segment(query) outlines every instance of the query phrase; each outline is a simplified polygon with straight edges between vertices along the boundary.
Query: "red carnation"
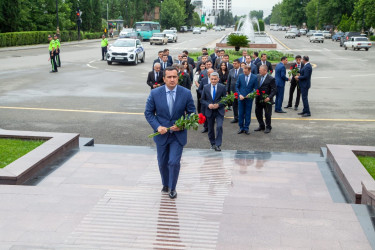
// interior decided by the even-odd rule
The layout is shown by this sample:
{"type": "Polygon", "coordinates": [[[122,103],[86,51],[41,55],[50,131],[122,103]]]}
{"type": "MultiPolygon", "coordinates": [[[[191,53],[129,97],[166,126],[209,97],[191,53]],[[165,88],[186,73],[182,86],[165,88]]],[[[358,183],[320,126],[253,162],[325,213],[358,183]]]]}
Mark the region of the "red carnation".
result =
{"type": "Polygon", "coordinates": [[[235,93],[234,94],[235,99],[238,99],[238,93],[237,92],[235,93]]]}
{"type": "Polygon", "coordinates": [[[257,89],[256,92],[259,93],[259,89],[257,89]]]}
{"type": "Polygon", "coordinates": [[[156,81],[154,85],[158,85],[158,83],[156,81]]]}
{"type": "Polygon", "coordinates": [[[204,124],[206,120],[206,117],[201,113],[199,113],[198,116],[199,120],[198,118],[198,123],[200,124],[204,124]]]}
{"type": "Polygon", "coordinates": [[[293,66],[291,66],[290,68],[292,71],[293,67],[293,66]]]}
{"type": "Polygon", "coordinates": [[[184,76],[184,72],[182,72],[181,75],[184,76]]]}
{"type": "Polygon", "coordinates": [[[203,78],[204,76],[202,73],[201,77],[203,78]]]}
{"type": "Polygon", "coordinates": [[[262,91],[263,94],[265,94],[265,91],[262,91]]]}
{"type": "Polygon", "coordinates": [[[225,112],[228,112],[228,109],[225,109],[225,112]]]}

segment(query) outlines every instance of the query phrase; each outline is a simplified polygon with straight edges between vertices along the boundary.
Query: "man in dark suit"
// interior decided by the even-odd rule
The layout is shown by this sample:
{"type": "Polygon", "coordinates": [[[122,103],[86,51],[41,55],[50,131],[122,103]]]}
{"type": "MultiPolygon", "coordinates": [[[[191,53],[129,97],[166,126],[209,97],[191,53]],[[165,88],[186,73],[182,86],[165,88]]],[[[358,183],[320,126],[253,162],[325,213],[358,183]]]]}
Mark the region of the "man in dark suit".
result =
{"type": "Polygon", "coordinates": [[[158,58],[154,60],[153,65],[153,67],[155,63],[162,63],[163,62],[162,58],[164,53],[162,52],[164,51],[159,51],[158,54],[158,58]]]}
{"type": "Polygon", "coordinates": [[[251,57],[252,56],[248,55],[246,57],[246,62],[245,60],[246,65],[250,66],[251,68],[251,73],[254,74],[258,74],[258,70],[256,65],[252,62],[251,57]]]}
{"type": "Polygon", "coordinates": [[[224,49],[220,49],[219,52],[219,54],[215,61],[213,61],[213,67],[214,69],[218,69],[220,65],[224,55],[225,55],[225,51],[224,49]]]}
{"type": "Polygon", "coordinates": [[[211,68],[212,70],[212,62],[210,61],[206,61],[206,64],[205,62],[206,69],[202,71],[198,79],[198,83],[201,84],[203,78],[208,76],[207,72],[209,68],[210,69],[211,68]]]}
{"type": "Polygon", "coordinates": [[[229,62],[229,55],[225,54],[222,59],[220,64],[218,64],[216,70],[220,70],[220,66],[222,62],[223,64],[223,62],[227,64],[228,71],[229,69],[230,71],[233,67],[234,66],[230,63],[229,62]]]}
{"type": "Polygon", "coordinates": [[[243,50],[242,53],[242,57],[241,57],[237,59],[241,62],[239,63],[246,62],[247,51],[245,50],[243,50]]]}
{"type": "Polygon", "coordinates": [[[169,49],[164,49],[163,54],[166,54],[168,57],[168,62],[171,66],[173,63],[173,59],[171,55],[170,57],[170,53],[169,49]]]}
{"type": "Polygon", "coordinates": [[[168,60],[168,56],[165,54],[163,54],[162,58],[162,62],[160,63],[161,65],[161,71],[163,71],[168,67],[172,66],[172,65],[168,60]]]}
{"type": "Polygon", "coordinates": [[[187,61],[189,64],[190,65],[191,65],[193,69],[195,68],[195,64],[194,59],[189,57],[189,53],[186,49],[185,51],[184,49],[183,54],[186,55],[187,59],[187,61]]]}
{"type": "Polygon", "coordinates": [[[258,73],[259,73],[259,67],[262,65],[266,65],[268,68],[268,72],[272,74],[273,72],[272,64],[268,61],[267,60],[267,55],[263,53],[261,56],[261,61],[256,64],[258,73]]]}
{"type": "Polygon", "coordinates": [[[311,83],[312,67],[309,61],[309,57],[304,55],[303,60],[304,66],[301,70],[300,75],[295,77],[296,80],[299,80],[299,84],[301,91],[302,99],[304,107],[302,112],[297,114],[302,116],[303,117],[307,117],[311,116],[311,114],[308,101],[308,93],[310,86],[311,88],[311,83]]]}
{"type": "Polygon", "coordinates": [[[282,110],[282,104],[284,97],[285,85],[285,81],[289,81],[290,80],[286,75],[286,70],[285,66],[288,62],[287,56],[283,56],[280,63],[278,63],[275,69],[275,75],[277,90],[276,98],[275,111],[277,113],[286,113],[286,111],[282,110]]]}
{"type": "Polygon", "coordinates": [[[249,130],[249,126],[251,121],[251,112],[253,101],[253,99],[245,98],[249,93],[253,92],[257,85],[257,76],[251,73],[251,67],[246,65],[244,68],[244,74],[239,75],[238,79],[236,83],[236,92],[238,93],[239,99],[238,103],[239,109],[239,127],[238,134],[244,133],[248,135],[250,134],[249,130]]]}
{"type": "Polygon", "coordinates": [[[178,55],[178,59],[175,59],[174,62],[176,64],[181,64],[183,60],[182,57],[184,55],[180,54],[178,55]]]}
{"type": "Polygon", "coordinates": [[[271,124],[272,108],[273,97],[276,95],[277,91],[275,80],[271,75],[267,74],[267,66],[264,65],[260,66],[258,77],[257,80],[258,84],[257,89],[259,90],[260,96],[257,96],[255,100],[256,105],[255,112],[259,125],[259,127],[253,131],[264,131],[264,133],[270,133],[272,128],[271,124]],[[265,119],[266,123],[264,123],[263,116],[263,110],[265,110],[265,119]],[[265,99],[263,96],[264,94],[268,96],[265,99]]]}
{"type": "Polygon", "coordinates": [[[155,63],[154,66],[154,70],[149,72],[147,80],[147,84],[151,87],[151,91],[153,89],[161,86],[164,85],[163,76],[163,72],[160,71],[161,67],[160,63],[155,63]]]}
{"type": "Polygon", "coordinates": [[[203,55],[203,57],[202,55],[200,59],[197,63],[197,69],[199,69],[201,64],[205,64],[207,62],[205,61],[211,60],[207,58],[211,58],[207,55],[203,55]]]}
{"type": "Polygon", "coordinates": [[[255,51],[254,53],[253,51],[253,58],[252,62],[255,66],[256,65],[261,61],[258,56],[259,54],[259,53],[255,51]]]}
{"type": "MultiPolygon", "coordinates": [[[[209,85],[211,83],[210,80],[210,75],[215,71],[211,68],[207,70],[207,77],[204,77],[201,82],[198,89],[198,93],[199,93],[201,97],[203,93],[204,86],[209,85]]],[[[208,132],[208,126],[207,119],[204,124],[204,127],[202,131],[200,132],[204,133],[208,132]]],[[[205,115],[205,112],[206,108],[204,104],[202,102],[201,104],[201,108],[200,112],[204,115],[205,115]]]]}
{"type": "MultiPolygon", "coordinates": [[[[228,75],[227,90],[228,94],[232,93],[231,92],[235,93],[236,91],[236,83],[239,76],[239,75],[243,74],[243,70],[240,66],[240,63],[238,59],[235,59],[233,62],[233,69],[230,70],[228,75]]],[[[233,103],[233,111],[234,119],[230,122],[233,123],[237,123],[238,121],[238,99],[235,99],[233,103]]]]}
{"type": "Polygon", "coordinates": [[[156,144],[158,164],[163,186],[162,191],[166,193],[169,191],[169,196],[172,200],[177,197],[176,186],[180,169],[180,162],[184,146],[187,144],[187,130],[181,130],[174,125],[177,120],[183,116],[195,113],[195,107],[192,95],[189,90],[178,85],[178,71],[174,68],[167,68],[164,72],[164,78],[165,86],[152,90],[147,100],[144,114],[146,119],[155,132],[161,133],[153,138],[156,144]],[[170,130],[168,131],[169,126],[170,130]]]}
{"type": "Polygon", "coordinates": [[[219,56],[219,48],[215,47],[214,51],[215,52],[210,55],[212,63],[214,64],[216,61],[216,60],[219,56]]]}
{"type": "MultiPolygon", "coordinates": [[[[289,98],[288,105],[285,107],[283,108],[290,108],[294,105],[292,105],[293,99],[293,95],[296,88],[297,88],[297,94],[295,103],[294,110],[298,110],[299,102],[300,102],[301,92],[299,85],[298,87],[298,82],[295,78],[296,75],[293,75],[291,82],[289,94],[289,98]]],[[[295,57],[295,61],[297,61],[290,67],[293,68],[293,69],[297,67],[300,73],[301,70],[304,66],[305,65],[301,62],[302,58],[299,54],[295,57]]]]}
{"type": "Polygon", "coordinates": [[[202,105],[204,105],[205,109],[205,115],[207,119],[208,123],[208,137],[210,141],[211,145],[211,149],[214,149],[216,151],[221,151],[222,138],[223,130],[223,125],[225,110],[225,105],[220,103],[219,103],[222,97],[226,96],[226,87],[219,83],[219,75],[216,71],[210,74],[210,84],[205,85],[203,89],[201,100],[202,105]],[[216,139],[215,136],[215,121],[216,123],[216,139]]]}
{"type": "Polygon", "coordinates": [[[179,65],[179,85],[184,87],[190,90],[191,90],[191,80],[189,74],[184,71],[184,67],[183,65],[179,65]],[[180,77],[183,80],[181,81],[180,82],[180,77]]]}

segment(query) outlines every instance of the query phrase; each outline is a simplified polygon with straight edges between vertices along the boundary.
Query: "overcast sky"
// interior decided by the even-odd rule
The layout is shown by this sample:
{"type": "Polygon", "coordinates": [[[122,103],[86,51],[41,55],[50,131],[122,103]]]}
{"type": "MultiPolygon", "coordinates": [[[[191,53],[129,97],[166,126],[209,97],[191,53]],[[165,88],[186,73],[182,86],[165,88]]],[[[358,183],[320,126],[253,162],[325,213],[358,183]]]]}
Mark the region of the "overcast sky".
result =
{"type": "MultiPolygon", "coordinates": [[[[250,10],[263,10],[264,12],[264,17],[266,17],[271,13],[272,7],[277,3],[281,1],[279,0],[232,0],[232,11],[234,15],[241,15],[246,14],[250,12],[250,10]]],[[[204,0],[204,6],[210,8],[208,9],[212,9],[212,0],[204,0]]]]}

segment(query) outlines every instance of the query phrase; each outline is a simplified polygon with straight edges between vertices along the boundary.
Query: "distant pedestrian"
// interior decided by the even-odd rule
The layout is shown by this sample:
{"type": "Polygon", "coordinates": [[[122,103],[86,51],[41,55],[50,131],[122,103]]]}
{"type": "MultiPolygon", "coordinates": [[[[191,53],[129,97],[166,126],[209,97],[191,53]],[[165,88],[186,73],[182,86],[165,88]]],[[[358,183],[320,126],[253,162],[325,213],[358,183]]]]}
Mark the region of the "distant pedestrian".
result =
{"type": "Polygon", "coordinates": [[[54,36],[54,42],[56,46],[55,57],[57,67],[61,67],[60,54],[60,49],[61,45],[57,35],[56,33],[54,36]]]}
{"type": "Polygon", "coordinates": [[[53,40],[51,35],[48,35],[48,40],[50,41],[49,46],[49,57],[48,61],[51,61],[52,68],[53,69],[49,72],[52,73],[58,72],[56,63],[55,58],[55,41],[53,40]]]}
{"type": "Polygon", "coordinates": [[[107,52],[108,46],[108,41],[105,36],[105,34],[102,35],[101,45],[102,57],[102,61],[104,60],[107,52]]]}

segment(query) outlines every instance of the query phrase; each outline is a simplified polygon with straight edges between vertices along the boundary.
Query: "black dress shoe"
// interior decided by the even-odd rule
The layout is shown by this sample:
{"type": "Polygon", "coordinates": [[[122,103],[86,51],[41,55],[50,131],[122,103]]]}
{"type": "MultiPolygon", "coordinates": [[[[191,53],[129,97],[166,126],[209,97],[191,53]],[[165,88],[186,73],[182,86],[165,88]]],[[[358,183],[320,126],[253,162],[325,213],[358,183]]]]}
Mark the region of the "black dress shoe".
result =
{"type": "Polygon", "coordinates": [[[215,146],[215,151],[220,152],[221,150],[220,146],[215,146]]]}
{"type": "Polygon", "coordinates": [[[249,131],[245,131],[246,136],[247,135],[250,135],[250,132],[249,131]]]}
{"type": "Polygon", "coordinates": [[[271,131],[271,129],[267,128],[266,128],[264,132],[265,133],[270,133],[271,131]]]}
{"type": "Polygon", "coordinates": [[[217,147],[215,145],[211,145],[210,149],[215,149],[217,147]]]}
{"type": "Polygon", "coordinates": [[[304,114],[300,117],[310,117],[312,115],[310,114],[304,114]]]}
{"type": "Polygon", "coordinates": [[[163,186],[162,190],[161,191],[161,192],[166,193],[168,193],[169,190],[167,189],[169,189],[168,186],[163,186]]]}
{"type": "Polygon", "coordinates": [[[287,108],[285,109],[290,108],[293,106],[286,106],[283,108],[287,108]]]}
{"type": "Polygon", "coordinates": [[[241,134],[245,132],[244,131],[240,129],[239,129],[237,133],[237,134],[241,134]]]}
{"type": "Polygon", "coordinates": [[[288,113],[286,111],[282,110],[280,111],[275,111],[275,113],[288,113]]]}
{"type": "Polygon", "coordinates": [[[233,119],[233,121],[232,119],[230,123],[238,123],[238,120],[237,119],[233,119]]]}
{"type": "Polygon", "coordinates": [[[169,194],[169,196],[171,199],[175,199],[177,197],[177,193],[176,190],[171,190],[169,194]]]}
{"type": "Polygon", "coordinates": [[[304,115],[306,113],[302,112],[300,113],[297,114],[299,115],[304,115]]]}
{"type": "Polygon", "coordinates": [[[298,107],[296,106],[295,105],[294,110],[298,110],[298,107]]]}
{"type": "Polygon", "coordinates": [[[209,131],[207,130],[209,129],[205,128],[200,132],[203,133],[207,133],[209,131]]]}
{"type": "Polygon", "coordinates": [[[265,128],[259,127],[256,129],[253,130],[256,131],[256,132],[265,130],[265,128]]]}

